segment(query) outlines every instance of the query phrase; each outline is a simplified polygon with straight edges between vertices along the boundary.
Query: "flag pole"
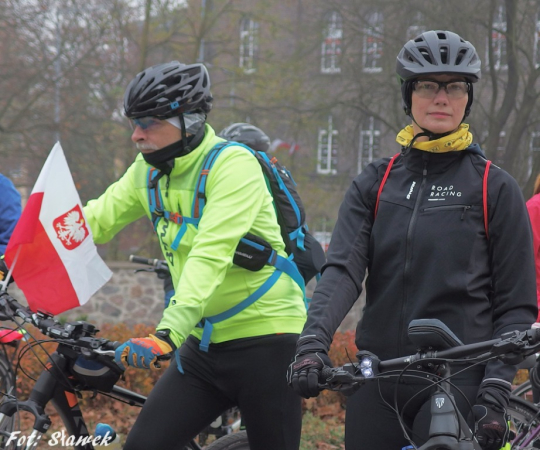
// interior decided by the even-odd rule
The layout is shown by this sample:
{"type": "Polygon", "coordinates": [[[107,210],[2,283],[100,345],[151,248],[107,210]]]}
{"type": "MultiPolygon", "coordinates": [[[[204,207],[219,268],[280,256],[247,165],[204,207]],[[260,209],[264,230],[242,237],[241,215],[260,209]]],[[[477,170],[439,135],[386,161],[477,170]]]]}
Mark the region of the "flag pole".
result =
{"type": "Polygon", "coordinates": [[[18,257],[21,250],[21,246],[19,246],[17,250],[16,254],[7,274],[4,280],[0,281],[0,292],[6,292],[9,281],[11,278],[13,270],[17,262],[18,257]]]}

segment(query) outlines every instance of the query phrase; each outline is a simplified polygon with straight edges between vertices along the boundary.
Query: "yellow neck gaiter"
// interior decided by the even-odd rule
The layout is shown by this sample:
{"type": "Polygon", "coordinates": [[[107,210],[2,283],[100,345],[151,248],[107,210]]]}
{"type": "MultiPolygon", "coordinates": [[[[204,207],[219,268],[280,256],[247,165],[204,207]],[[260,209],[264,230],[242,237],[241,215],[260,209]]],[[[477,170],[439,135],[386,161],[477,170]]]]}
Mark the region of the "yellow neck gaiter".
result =
{"type": "MultiPolygon", "coordinates": [[[[419,150],[434,153],[443,153],[453,151],[458,151],[466,149],[472,143],[473,137],[469,131],[469,125],[462,123],[454,133],[432,141],[414,142],[413,147],[419,150]]],[[[409,125],[398,133],[396,140],[401,146],[406,147],[410,144],[414,136],[413,125],[409,125]]]]}

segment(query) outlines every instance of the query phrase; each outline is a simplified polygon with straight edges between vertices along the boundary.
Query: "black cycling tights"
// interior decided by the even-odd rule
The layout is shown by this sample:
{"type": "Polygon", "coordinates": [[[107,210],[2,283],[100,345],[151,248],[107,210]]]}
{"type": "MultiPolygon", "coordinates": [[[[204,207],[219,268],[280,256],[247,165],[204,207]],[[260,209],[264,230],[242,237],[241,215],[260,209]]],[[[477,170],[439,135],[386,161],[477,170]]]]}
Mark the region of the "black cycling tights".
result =
{"type": "Polygon", "coordinates": [[[248,435],[250,450],[298,450],[301,430],[301,399],[287,386],[285,373],[294,354],[298,334],[282,334],[235,340],[220,344],[211,344],[208,354],[199,350],[197,340],[191,336],[181,348],[181,360],[185,375],[180,373],[174,360],[159,380],[151,393],[127,439],[124,450],[143,450],[156,449],[181,450],[194,437],[228,408],[237,405],[240,409],[248,435]]]}
{"type": "MultiPolygon", "coordinates": [[[[381,391],[385,400],[393,407],[395,383],[387,381],[365,383],[347,402],[345,437],[345,450],[369,450],[373,449],[390,450],[399,450],[411,444],[404,438],[403,431],[399,424],[396,413],[381,399],[381,391]]],[[[428,436],[430,420],[430,398],[428,392],[416,398],[405,410],[404,418],[406,425],[414,430],[414,434],[407,429],[415,444],[419,445],[425,442],[428,436]]],[[[467,397],[470,403],[474,404],[482,376],[472,376],[470,380],[458,380],[454,381],[467,397]]],[[[401,407],[417,392],[427,385],[409,384],[399,384],[398,403],[401,407]]],[[[470,410],[468,404],[459,393],[452,389],[456,403],[463,417],[467,420],[470,410]]]]}

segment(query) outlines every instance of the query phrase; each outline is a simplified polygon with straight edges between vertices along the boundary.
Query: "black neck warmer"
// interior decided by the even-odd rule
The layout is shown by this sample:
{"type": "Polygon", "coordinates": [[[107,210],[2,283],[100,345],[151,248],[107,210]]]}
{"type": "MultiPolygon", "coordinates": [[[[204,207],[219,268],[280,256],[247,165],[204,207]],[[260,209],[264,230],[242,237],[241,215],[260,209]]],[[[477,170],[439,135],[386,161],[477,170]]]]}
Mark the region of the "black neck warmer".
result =
{"type": "Polygon", "coordinates": [[[185,156],[198,147],[204,138],[205,130],[204,124],[197,132],[195,135],[186,137],[187,145],[184,147],[184,140],[181,139],[157,151],[150,153],[143,153],[143,157],[146,162],[168,176],[170,174],[174,166],[174,159],[180,157],[185,156]]]}

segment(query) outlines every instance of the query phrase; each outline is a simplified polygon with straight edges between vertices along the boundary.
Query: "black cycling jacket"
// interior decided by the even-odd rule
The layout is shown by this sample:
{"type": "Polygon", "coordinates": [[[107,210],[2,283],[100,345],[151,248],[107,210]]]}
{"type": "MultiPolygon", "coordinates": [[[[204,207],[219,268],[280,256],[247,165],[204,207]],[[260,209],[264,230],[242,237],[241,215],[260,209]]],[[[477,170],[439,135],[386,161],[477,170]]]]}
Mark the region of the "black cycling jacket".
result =
{"type": "MultiPolygon", "coordinates": [[[[407,336],[408,323],[413,319],[436,318],[442,321],[466,344],[494,338],[505,332],[530,328],[537,315],[535,268],[530,225],[522,193],[516,182],[508,173],[493,165],[489,168],[488,187],[488,239],[484,228],[482,184],[486,161],[479,147],[475,144],[466,150],[435,154],[414,149],[396,159],[381,194],[376,221],[374,212],[378,189],[389,162],[389,158],[379,160],[369,165],[352,183],[341,206],[321,279],[317,285],[299,346],[320,343],[322,350],[328,349],[335,331],[360,294],[366,271],[366,305],[356,333],[356,343],[359,349],[369,350],[384,359],[413,354],[417,351],[407,336]]],[[[497,362],[488,364],[484,378],[498,378],[511,381],[516,369],[497,362]]]]}

